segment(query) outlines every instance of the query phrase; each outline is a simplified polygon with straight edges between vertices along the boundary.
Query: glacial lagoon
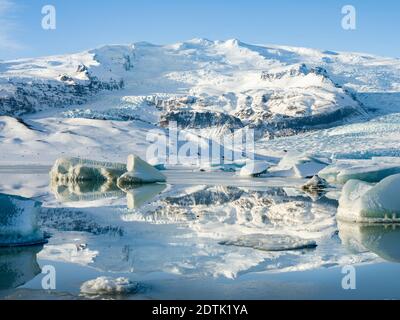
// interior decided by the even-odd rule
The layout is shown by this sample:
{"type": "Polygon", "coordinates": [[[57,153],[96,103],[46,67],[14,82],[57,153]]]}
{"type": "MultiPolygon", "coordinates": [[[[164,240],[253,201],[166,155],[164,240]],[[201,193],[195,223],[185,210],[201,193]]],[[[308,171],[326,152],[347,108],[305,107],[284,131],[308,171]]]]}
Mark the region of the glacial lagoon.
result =
{"type": "MultiPolygon", "coordinates": [[[[11,198],[18,197],[42,204],[32,223],[45,238],[43,243],[27,246],[0,248],[0,299],[263,299],[395,299],[400,298],[400,247],[400,227],[395,224],[356,224],[337,222],[338,195],[335,190],[317,194],[303,192],[299,187],[304,181],[286,178],[243,178],[228,172],[201,172],[185,169],[167,170],[168,183],[147,185],[127,190],[123,190],[111,184],[98,184],[78,183],[67,186],[50,183],[47,167],[10,167],[0,167],[0,194],[11,198]],[[100,277],[128,279],[134,285],[134,290],[86,292],[83,285],[100,277]],[[350,265],[356,272],[356,290],[345,290],[342,282],[350,265]],[[55,272],[55,289],[43,289],[43,283],[50,266],[55,272]]],[[[18,229],[13,221],[13,232],[27,232],[26,228],[18,229]]],[[[7,219],[1,227],[7,228],[7,219]]]]}

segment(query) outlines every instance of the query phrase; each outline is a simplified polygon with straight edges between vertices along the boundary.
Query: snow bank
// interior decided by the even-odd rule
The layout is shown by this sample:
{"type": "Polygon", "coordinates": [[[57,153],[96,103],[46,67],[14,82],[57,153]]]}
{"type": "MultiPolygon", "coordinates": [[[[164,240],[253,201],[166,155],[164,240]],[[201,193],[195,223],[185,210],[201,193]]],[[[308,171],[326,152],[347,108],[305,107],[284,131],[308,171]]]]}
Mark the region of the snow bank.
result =
{"type": "Polygon", "coordinates": [[[239,175],[242,176],[255,177],[260,175],[266,173],[270,167],[270,164],[267,163],[262,161],[250,161],[240,170],[239,175]]]}
{"type": "Polygon", "coordinates": [[[38,217],[41,204],[35,201],[21,197],[8,195],[4,194],[0,194],[0,247],[5,246],[19,246],[35,244],[44,242],[44,237],[38,226],[38,217]]]}
{"type": "Polygon", "coordinates": [[[118,180],[118,186],[126,190],[125,186],[148,183],[166,182],[166,177],[162,174],[155,168],[137,156],[131,155],[128,158],[128,162],[127,166],[128,172],[122,175],[118,180]]]}
{"type": "Polygon", "coordinates": [[[222,245],[245,247],[266,251],[280,251],[297,250],[304,249],[315,248],[317,245],[315,241],[302,239],[297,237],[277,235],[252,234],[250,235],[243,236],[235,240],[223,241],[219,243],[222,245]]]}
{"type": "Polygon", "coordinates": [[[53,181],[69,183],[69,182],[90,181],[104,181],[115,180],[124,173],[126,172],[126,166],[123,164],[108,162],[103,162],[77,158],[59,158],[55,163],[50,172],[50,176],[53,181]]]}
{"type": "Polygon", "coordinates": [[[130,281],[129,279],[121,277],[119,278],[103,277],[99,277],[99,278],[92,280],[86,282],[82,284],[81,289],[81,293],[91,295],[116,295],[127,294],[136,292],[138,288],[138,284],[130,281]]]}
{"type": "Polygon", "coordinates": [[[339,219],[347,221],[364,222],[395,222],[400,221],[400,199],[399,195],[400,185],[400,174],[391,176],[384,179],[376,185],[357,180],[350,180],[344,185],[341,196],[339,200],[339,207],[337,217],[339,219]]]}

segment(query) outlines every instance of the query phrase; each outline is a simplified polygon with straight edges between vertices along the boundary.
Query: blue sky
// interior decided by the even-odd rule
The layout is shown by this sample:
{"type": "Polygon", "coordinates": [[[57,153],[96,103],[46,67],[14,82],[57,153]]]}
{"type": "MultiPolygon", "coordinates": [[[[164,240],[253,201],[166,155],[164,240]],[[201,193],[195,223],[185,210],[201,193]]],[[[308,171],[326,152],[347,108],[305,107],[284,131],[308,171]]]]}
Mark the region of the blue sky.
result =
{"type": "Polygon", "coordinates": [[[400,57],[400,1],[394,0],[264,0],[100,0],[0,0],[0,59],[5,59],[75,52],[99,46],[103,44],[128,43],[147,41],[159,44],[173,43],[199,37],[217,40],[236,38],[249,43],[292,45],[334,50],[366,52],[389,56],[400,57]],[[349,3],[357,9],[357,30],[347,31],[341,28],[341,8],[349,3]],[[57,11],[57,29],[53,31],[41,29],[42,7],[48,4],[54,5],[57,11]]]}

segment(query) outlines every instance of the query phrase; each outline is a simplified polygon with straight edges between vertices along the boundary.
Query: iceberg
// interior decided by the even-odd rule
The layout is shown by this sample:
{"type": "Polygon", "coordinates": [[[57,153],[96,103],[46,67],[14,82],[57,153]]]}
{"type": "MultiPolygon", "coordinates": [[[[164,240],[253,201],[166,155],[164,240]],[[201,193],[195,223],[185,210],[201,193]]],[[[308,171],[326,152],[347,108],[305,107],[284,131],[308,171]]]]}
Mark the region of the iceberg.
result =
{"type": "Polygon", "coordinates": [[[141,184],[162,182],[166,182],[166,177],[155,168],[137,156],[131,155],[128,158],[127,169],[128,171],[118,178],[117,185],[122,189],[128,189],[129,185],[141,184]]]}
{"type": "Polygon", "coordinates": [[[391,175],[400,174],[400,158],[390,158],[392,159],[384,158],[380,159],[378,158],[374,158],[370,160],[358,160],[340,161],[320,171],[318,175],[331,183],[344,184],[350,180],[359,180],[372,183],[380,182],[383,179],[391,175]]]}
{"type": "Polygon", "coordinates": [[[390,262],[400,262],[400,248],[399,244],[400,240],[400,225],[394,224],[357,224],[338,221],[339,236],[343,244],[347,246],[352,251],[358,253],[369,251],[374,253],[383,259],[390,262]]]}
{"type": "Polygon", "coordinates": [[[81,293],[85,295],[117,295],[135,293],[138,289],[138,284],[129,280],[129,279],[121,277],[119,278],[103,277],[99,277],[99,278],[92,280],[86,282],[82,284],[81,289],[81,293]]]}
{"type": "Polygon", "coordinates": [[[293,153],[289,153],[283,157],[277,166],[273,168],[273,172],[282,171],[286,171],[286,175],[298,178],[311,178],[318,174],[319,172],[330,164],[330,160],[316,156],[304,154],[293,153]]]}
{"type": "Polygon", "coordinates": [[[240,176],[255,177],[259,176],[266,173],[270,167],[270,164],[266,162],[260,161],[250,161],[243,167],[242,167],[239,173],[240,176]]]}
{"type": "Polygon", "coordinates": [[[71,182],[94,181],[116,181],[118,177],[119,177],[126,172],[126,167],[124,164],[108,162],[104,162],[77,158],[61,158],[57,159],[50,172],[51,180],[58,182],[67,183],[71,182]]]}
{"type": "Polygon", "coordinates": [[[328,182],[317,175],[316,175],[305,184],[302,186],[302,190],[308,191],[315,192],[321,191],[326,189],[330,187],[329,186],[328,182]]]}
{"type": "Polygon", "coordinates": [[[41,231],[38,225],[38,218],[41,205],[39,202],[25,198],[11,195],[0,194],[0,247],[24,246],[37,244],[45,242],[43,233],[41,231]]]}
{"type": "Polygon", "coordinates": [[[387,177],[377,184],[373,184],[358,180],[351,180],[346,183],[343,188],[339,203],[337,218],[344,221],[363,222],[396,222],[400,221],[400,199],[399,195],[400,185],[400,174],[387,177]]]}
{"type": "Polygon", "coordinates": [[[251,248],[264,251],[287,251],[292,250],[311,249],[317,247],[316,241],[311,240],[307,240],[296,237],[279,235],[252,234],[250,235],[246,235],[234,240],[222,241],[218,244],[225,245],[243,247],[251,248]]]}

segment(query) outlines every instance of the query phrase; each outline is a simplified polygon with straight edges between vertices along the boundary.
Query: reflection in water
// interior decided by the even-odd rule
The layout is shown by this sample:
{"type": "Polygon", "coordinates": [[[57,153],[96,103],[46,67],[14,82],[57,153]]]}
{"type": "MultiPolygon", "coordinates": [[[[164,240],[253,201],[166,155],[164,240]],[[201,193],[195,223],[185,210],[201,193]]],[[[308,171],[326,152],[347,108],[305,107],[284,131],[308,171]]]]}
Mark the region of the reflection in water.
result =
{"type": "Polygon", "coordinates": [[[33,200],[11,195],[0,194],[0,247],[17,246],[29,245],[41,243],[44,241],[44,236],[38,225],[38,218],[41,204],[33,200]]]}
{"type": "Polygon", "coordinates": [[[23,285],[31,280],[41,272],[40,268],[37,262],[37,254],[42,250],[43,246],[31,246],[29,247],[0,248],[0,290],[4,290],[16,288],[23,285]]]}
{"type": "Polygon", "coordinates": [[[60,202],[91,202],[104,199],[113,198],[119,198],[123,197],[124,193],[121,189],[119,189],[115,183],[111,181],[93,181],[67,182],[63,182],[51,180],[51,189],[56,199],[60,202]]]}
{"type": "Polygon", "coordinates": [[[94,202],[98,202],[100,206],[106,204],[101,200],[114,199],[120,199],[126,196],[127,202],[127,207],[130,209],[136,209],[140,207],[151,200],[166,188],[166,184],[148,184],[138,185],[134,188],[125,190],[118,187],[115,181],[84,181],[70,182],[51,180],[51,189],[57,201],[64,203],[79,203],[83,204],[88,203],[87,207],[94,207],[94,202]]]}
{"type": "Polygon", "coordinates": [[[166,186],[165,184],[149,184],[147,185],[142,185],[130,190],[126,190],[127,201],[127,205],[128,209],[137,209],[141,207],[145,204],[151,201],[152,199],[165,190],[166,186]]]}
{"type": "Polygon", "coordinates": [[[353,251],[358,252],[370,251],[387,261],[392,262],[400,262],[400,225],[392,224],[358,224],[354,223],[338,222],[339,234],[343,244],[347,246],[353,251]]]}

